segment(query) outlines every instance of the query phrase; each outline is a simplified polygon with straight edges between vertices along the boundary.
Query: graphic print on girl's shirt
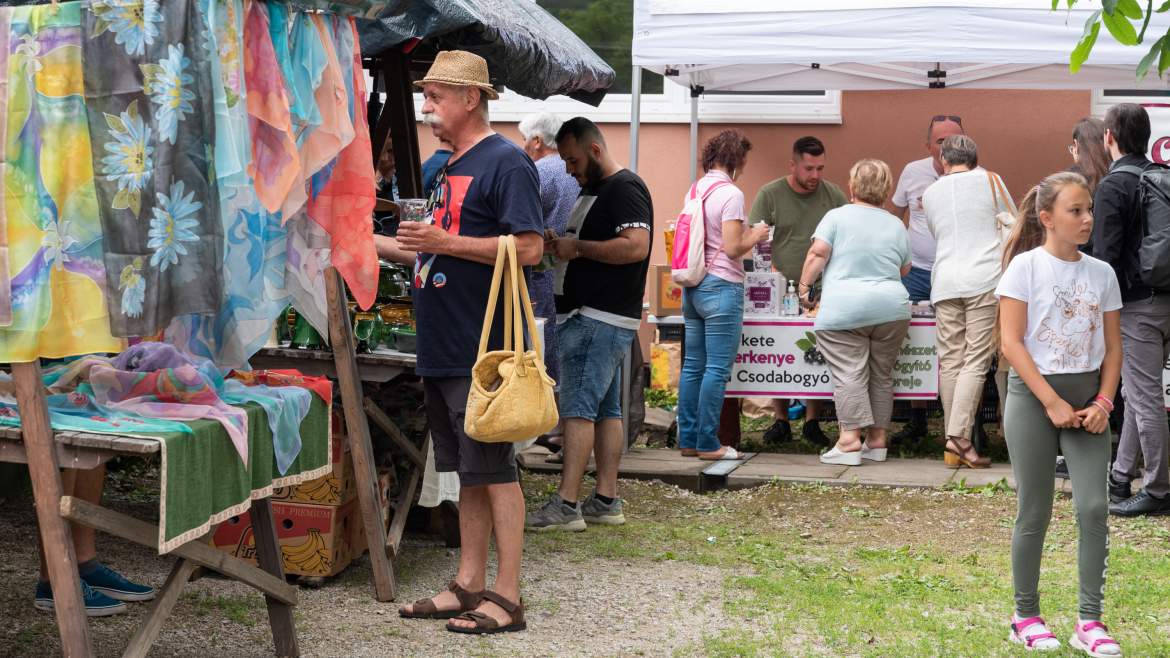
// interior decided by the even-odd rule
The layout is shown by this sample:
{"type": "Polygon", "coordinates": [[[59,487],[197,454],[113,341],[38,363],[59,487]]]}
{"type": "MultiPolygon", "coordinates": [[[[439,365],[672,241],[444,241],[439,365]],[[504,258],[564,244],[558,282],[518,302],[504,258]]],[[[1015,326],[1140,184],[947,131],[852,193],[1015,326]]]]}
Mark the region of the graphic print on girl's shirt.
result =
{"type": "Polygon", "coordinates": [[[1052,289],[1055,309],[1060,313],[1055,319],[1051,316],[1043,318],[1037,338],[1039,342],[1049,344],[1056,359],[1058,368],[1079,371],[1092,370],[1090,348],[1094,333],[1100,326],[1101,311],[1099,297],[1082,282],[1076,282],[1068,285],[1055,284],[1052,289]]]}

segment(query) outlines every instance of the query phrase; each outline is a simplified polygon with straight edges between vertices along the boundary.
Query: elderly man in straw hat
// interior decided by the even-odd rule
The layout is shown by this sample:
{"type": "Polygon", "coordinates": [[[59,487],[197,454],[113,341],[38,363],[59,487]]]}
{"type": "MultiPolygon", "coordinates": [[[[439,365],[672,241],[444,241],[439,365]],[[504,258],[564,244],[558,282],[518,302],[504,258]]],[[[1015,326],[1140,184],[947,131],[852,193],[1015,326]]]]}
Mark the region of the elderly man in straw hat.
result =
{"type": "MultiPolygon", "coordinates": [[[[438,175],[425,222],[404,222],[398,230],[396,248],[415,253],[414,302],[418,327],[417,372],[422,376],[437,471],[459,474],[461,554],[457,574],[445,591],[400,609],[400,616],[411,618],[450,619],[448,631],[476,634],[524,630],[525,623],[519,585],[525,510],[511,443],[480,443],[464,435],[464,413],[500,235],[515,234],[521,264],[536,265],[543,255],[543,223],[537,168],[519,147],[490,129],[487,102],[499,97],[490,84],[486,61],[470,52],[441,51],[424,79],[416,83],[424,90],[423,119],[437,138],[452,145],[453,154],[438,175]],[[498,574],[492,590],[485,583],[489,540],[494,529],[498,556],[498,574]]],[[[494,328],[499,345],[501,327],[494,328]]]]}

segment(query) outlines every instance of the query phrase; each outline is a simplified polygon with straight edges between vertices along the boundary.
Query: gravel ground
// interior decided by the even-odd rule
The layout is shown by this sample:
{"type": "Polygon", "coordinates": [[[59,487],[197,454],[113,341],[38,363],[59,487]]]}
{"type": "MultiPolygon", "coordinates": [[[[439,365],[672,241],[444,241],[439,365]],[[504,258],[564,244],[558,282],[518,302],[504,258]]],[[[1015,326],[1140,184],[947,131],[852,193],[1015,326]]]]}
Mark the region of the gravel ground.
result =
{"type": "MultiPolygon", "coordinates": [[[[524,633],[476,639],[446,632],[441,621],[402,620],[396,614],[397,604],[374,602],[368,562],[364,557],[320,589],[302,589],[296,615],[302,652],[306,656],[667,656],[700,640],[703,633],[717,632],[729,626],[720,601],[725,573],[720,569],[663,561],[565,560],[555,554],[534,554],[531,549],[525,555],[524,590],[530,629],[524,633]]],[[[156,644],[151,656],[271,656],[272,648],[263,599],[248,587],[210,576],[189,585],[156,644]]],[[[0,626],[0,656],[28,657],[61,655],[53,617],[31,607],[35,572],[35,517],[29,500],[0,505],[0,612],[8,622],[0,626]]],[[[398,569],[400,601],[411,601],[442,589],[453,574],[458,554],[429,537],[408,538],[398,569]]],[[[131,578],[161,586],[172,561],[120,540],[99,536],[99,551],[105,560],[131,578]]],[[[130,613],[91,621],[90,628],[98,656],[118,656],[146,613],[146,605],[132,604],[130,613]]],[[[114,503],[115,508],[149,518],[152,504],[114,503]]]]}

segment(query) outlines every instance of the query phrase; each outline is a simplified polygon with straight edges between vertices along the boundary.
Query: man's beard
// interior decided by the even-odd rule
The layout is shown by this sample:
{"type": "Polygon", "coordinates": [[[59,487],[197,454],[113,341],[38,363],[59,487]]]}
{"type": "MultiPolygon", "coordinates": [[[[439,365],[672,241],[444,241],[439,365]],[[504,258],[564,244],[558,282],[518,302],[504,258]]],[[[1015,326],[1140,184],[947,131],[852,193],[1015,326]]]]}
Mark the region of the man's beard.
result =
{"type": "Polygon", "coordinates": [[[603,177],[602,167],[600,162],[591,157],[589,157],[585,172],[585,176],[587,185],[593,186],[601,181],[603,177]]]}

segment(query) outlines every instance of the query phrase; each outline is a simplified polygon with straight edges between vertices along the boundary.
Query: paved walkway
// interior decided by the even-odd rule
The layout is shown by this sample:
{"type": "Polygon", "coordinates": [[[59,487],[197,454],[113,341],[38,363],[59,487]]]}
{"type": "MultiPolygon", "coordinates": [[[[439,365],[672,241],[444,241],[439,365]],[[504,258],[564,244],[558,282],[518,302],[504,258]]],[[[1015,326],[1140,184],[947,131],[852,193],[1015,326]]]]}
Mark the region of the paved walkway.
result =
{"type": "MultiPolygon", "coordinates": [[[[957,485],[962,482],[969,487],[978,487],[1003,481],[1014,490],[1015,484],[1009,463],[998,463],[987,469],[952,469],[945,467],[940,459],[891,459],[883,463],[863,462],[863,466],[855,467],[820,464],[817,455],[750,453],[744,461],[721,464],[730,472],[723,473],[713,472],[715,463],[681,456],[676,449],[633,448],[622,459],[620,477],[639,479],[657,479],[695,491],[708,491],[723,488],[742,488],[761,485],[773,480],[844,485],[893,486],[931,488],[957,485]]],[[[548,450],[535,446],[521,454],[521,463],[534,472],[560,472],[561,465],[547,463],[548,450]]],[[[1058,479],[1055,485],[1057,491],[1071,492],[1069,481],[1058,479]]]]}

